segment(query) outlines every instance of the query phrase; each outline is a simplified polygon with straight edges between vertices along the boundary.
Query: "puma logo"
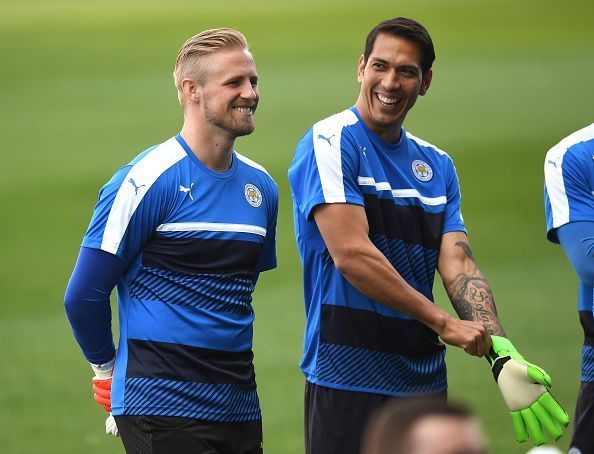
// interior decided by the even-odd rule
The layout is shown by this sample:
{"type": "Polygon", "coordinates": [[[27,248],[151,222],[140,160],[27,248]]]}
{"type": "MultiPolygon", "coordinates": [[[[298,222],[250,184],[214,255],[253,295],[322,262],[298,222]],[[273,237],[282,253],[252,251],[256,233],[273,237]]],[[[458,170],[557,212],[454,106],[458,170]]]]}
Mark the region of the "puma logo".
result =
{"type": "Polygon", "coordinates": [[[331,139],[336,135],[334,134],[329,137],[325,137],[324,135],[320,134],[319,133],[317,138],[320,139],[327,141],[330,146],[332,146],[331,139]]]}
{"type": "Polygon", "coordinates": [[[128,181],[134,188],[135,192],[135,196],[136,195],[138,194],[138,190],[142,187],[143,187],[147,186],[143,184],[143,185],[138,186],[135,182],[133,178],[129,178],[128,181]]]}
{"type": "Polygon", "coordinates": [[[192,191],[191,193],[194,184],[192,181],[189,187],[184,187],[184,186],[180,184],[179,187],[179,191],[186,193],[188,193],[190,198],[193,201],[192,191]]]}

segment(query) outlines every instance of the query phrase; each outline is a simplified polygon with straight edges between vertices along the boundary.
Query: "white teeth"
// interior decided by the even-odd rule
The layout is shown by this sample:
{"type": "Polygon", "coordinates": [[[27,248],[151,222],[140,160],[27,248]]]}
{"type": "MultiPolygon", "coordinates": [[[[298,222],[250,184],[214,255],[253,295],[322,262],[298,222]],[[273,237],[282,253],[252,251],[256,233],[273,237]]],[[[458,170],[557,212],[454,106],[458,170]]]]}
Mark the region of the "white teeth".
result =
{"type": "Polygon", "coordinates": [[[243,113],[250,113],[252,110],[252,108],[248,107],[235,107],[235,109],[243,113]]]}
{"type": "Polygon", "coordinates": [[[387,98],[377,94],[378,99],[379,99],[382,103],[391,105],[394,104],[398,103],[401,99],[402,98],[387,98]]]}

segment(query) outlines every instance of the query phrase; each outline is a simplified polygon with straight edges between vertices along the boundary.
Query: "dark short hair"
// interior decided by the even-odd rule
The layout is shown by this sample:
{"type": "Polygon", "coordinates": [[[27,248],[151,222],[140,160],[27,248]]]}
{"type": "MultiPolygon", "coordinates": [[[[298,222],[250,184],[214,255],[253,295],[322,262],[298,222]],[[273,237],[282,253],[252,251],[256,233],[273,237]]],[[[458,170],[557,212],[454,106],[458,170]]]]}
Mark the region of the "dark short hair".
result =
{"type": "Polygon", "coordinates": [[[435,53],[433,43],[429,34],[424,26],[414,20],[402,17],[396,17],[396,18],[384,20],[371,30],[366,39],[364,53],[364,59],[366,63],[372,51],[377,37],[381,34],[385,34],[397,37],[401,37],[417,44],[421,51],[421,67],[424,75],[430,69],[435,59],[435,53]]]}
{"type": "Polygon", "coordinates": [[[454,418],[466,420],[473,418],[472,413],[464,407],[457,404],[449,403],[439,398],[419,398],[406,401],[399,399],[391,400],[373,415],[367,426],[363,439],[363,453],[367,454],[368,452],[379,453],[403,454],[408,452],[410,442],[409,438],[410,432],[415,424],[426,417],[437,416],[454,418]]]}

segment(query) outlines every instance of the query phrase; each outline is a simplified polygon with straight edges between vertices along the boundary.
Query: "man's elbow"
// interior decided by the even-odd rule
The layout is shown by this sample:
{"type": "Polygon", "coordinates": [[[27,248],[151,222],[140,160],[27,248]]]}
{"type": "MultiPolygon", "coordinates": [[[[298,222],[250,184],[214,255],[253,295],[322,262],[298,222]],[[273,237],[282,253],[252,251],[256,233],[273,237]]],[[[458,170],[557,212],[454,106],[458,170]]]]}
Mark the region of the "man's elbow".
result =
{"type": "Polygon", "coordinates": [[[594,257],[586,263],[583,263],[579,266],[575,267],[576,272],[581,282],[587,286],[594,287],[594,257]]]}
{"type": "Polygon", "coordinates": [[[78,319],[80,311],[80,298],[76,291],[69,285],[65,292],[64,299],[64,308],[69,320],[71,321],[75,321],[78,319]]]}
{"type": "Polygon", "coordinates": [[[360,267],[363,262],[364,252],[360,247],[352,246],[345,246],[337,251],[332,251],[331,255],[335,266],[344,276],[350,276],[360,267]]]}

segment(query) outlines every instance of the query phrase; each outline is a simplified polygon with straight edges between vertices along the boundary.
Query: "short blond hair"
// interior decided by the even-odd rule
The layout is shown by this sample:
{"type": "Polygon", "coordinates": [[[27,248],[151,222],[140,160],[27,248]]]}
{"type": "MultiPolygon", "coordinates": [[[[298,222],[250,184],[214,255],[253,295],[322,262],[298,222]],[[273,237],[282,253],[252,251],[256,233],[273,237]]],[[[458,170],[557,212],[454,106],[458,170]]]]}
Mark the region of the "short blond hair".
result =
{"type": "Polygon", "coordinates": [[[178,99],[183,106],[183,94],[181,84],[184,78],[191,77],[195,78],[199,83],[203,84],[207,77],[207,73],[203,57],[208,56],[221,49],[237,48],[247,50],[248,46],[247,41],[244,35],[236,29],[228,28],[217,28],[204,31],[190,38],[183,44],[178,53],[174,70],[173,75],[175,85],[178,91],[178,99]]]}

